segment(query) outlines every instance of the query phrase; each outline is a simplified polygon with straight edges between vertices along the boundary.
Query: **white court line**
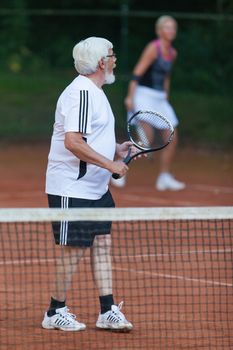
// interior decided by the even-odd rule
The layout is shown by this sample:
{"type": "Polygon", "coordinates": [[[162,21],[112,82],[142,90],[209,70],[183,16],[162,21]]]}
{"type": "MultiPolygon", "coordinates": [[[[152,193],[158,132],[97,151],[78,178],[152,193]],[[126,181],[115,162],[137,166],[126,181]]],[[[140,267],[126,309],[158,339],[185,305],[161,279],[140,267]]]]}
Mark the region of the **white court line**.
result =
{"type": "Polygon", "coordinates": [[[37,196],[40,195],[44,196],[46,199],[46,195],[43,191],[37,190],[28,190],[26,189],[22,191],[7,192],[1,192],[1,197],[12,197],[13,195],[19,197],[26,197],[30,196],[31,197],[35,195],[37,196]]]}
{"type": "Polygon", "coordinates": [[[32,265],[37,264],[39,265],[47,263],[53,263],[57,260],[54,258],[36,258],[30,259],[30,258],[28,259],[24,259],[20,260],[18,259],[10,260],[0,261],[0,266],[20,265],[32,265]]]}
{"type": "MultiPolygon", "coordinates": [[[[197,184],[186,184],[187,186],[185,190],[194,190],[211,192],[216,193],[221,193],[232,194],[233,192],[233,187],[220,186],[216,185],[197,184]]],[[[139,186],[134,186],[130,187],[130,190],[137,191],[135,192],[151,193],[151,189],[147,187],[140,186],[138,185],[139,186]]]]}
{"type": "MultiPolygon", "coordinates": [[[[178,252],[163,253],[153,254],[147,254],[125,255],[113,255],[113,259],[133,259],[137,258],[140,259],[161,257],[178,256],[188,255],[195,254],[218,254],[233,253],[233,249],[229,248],[225,249],[207,250],[197,250],[178,252]]],[[[55,262],[56,258],[34,258],[30,259],[20,259],[8,260],[0,261],[0,266],[17,265],[43,264],[46,263],[55,262]]],[[[87,260],[91,259],[88,257],[83,257],[83,259],[87,260]]]]}
{"type": "MultiPolygon", "coordinates": [[[[167,279],[174,279],[193,282],[220,286],[233,287],[233,284],[228,283],[218,282],[210,280],[191,278],[183,276],[177,275],[164,274],[140,270],[113,267],[113,270],[129,272],[137,274],[143,274],[152,277],[159,277],[167,279]]],[[[163,256],[177,255],[190,254],[209,253],[207,254],[214,253],[225,253],[232,252],[232,249],[223,249],[219,250],[210,250],[204,251],[206,250],[196,251],[189,251],[182,253],[162,254],[139,255],[125,256],[120,256],[120,258],[131,258],[129,257],[137,258],[163,256]]],[[[34,259],[12,260],[0,261],[0,266],[13,265],[29,265],[33,264],[54,263],[56,258],[45,258],[43,259],[34,259]]],[[[91,258],[85,257],[82,259],[88,260],[91,258]]]]}
{"type": "Polygon", "coordinates": [[[159,277],[167,279],[176,279],[186,281],[188,281],[200,283],[214,285],[228,287],[233,287],[233,284],[218,282],[210,280],[201,279],[191,278],[183,276],[166,274],[157,273],[153,272],[153,273],[146,271],[132,269],[120,268],[113,267],[114,270],[124,271],[127,272],[131,272],[137,274],[143,274],[152,277],[159,277]]]}
{"type": "MultiPolygon", "coordinates": [[[[142,198],[142,196],[141,195],[127,194],[123,194],[122,192],[121,197],[121,199],[131,201],[140,202],[145,201],[146,203],[157,204],[166,204],[168,203],[168,199],[159,198],[159,197],[152,198],[148,197],[142,198]]],[[[201,206],[202,204],[201,202],[187,201],[177,200],[177,199],[173,201],[177,204],[175,205],[186,206],[201,206]]]]}
{"type": "Polygon", "coordinates": [[[210,185],[194,184],[192,185],[188,185],[187,188],[193,189],[195,190],[211,192],[218,194],[218,193],[233,194],[233,188],[231,187],[212,186],[210,185]]]}
{"type": "Polygon", "coordinates": [[[132,258],[143,258],[160,257],[179,256],[197,254],[215,254],[224,253],[222,254],[229,253],[233,253],[233,249],[229,248],[229,249],[208,250],[195,250],[191,251],[175,252],[166,253],[154,254],[140,254],[123,256],[115,256],[113,257],[127,258],[125,259],[132,258]]]}

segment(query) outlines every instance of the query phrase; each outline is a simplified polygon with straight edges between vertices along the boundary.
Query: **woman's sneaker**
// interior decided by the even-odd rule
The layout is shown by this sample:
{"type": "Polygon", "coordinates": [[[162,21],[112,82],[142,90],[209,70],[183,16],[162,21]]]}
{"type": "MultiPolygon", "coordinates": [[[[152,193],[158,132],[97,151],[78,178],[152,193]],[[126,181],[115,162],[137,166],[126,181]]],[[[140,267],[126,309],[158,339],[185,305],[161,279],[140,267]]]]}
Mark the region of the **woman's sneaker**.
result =
{"type": "Polygon", "coordinates": [[[114,305],[111,306],[111,310],[103,314],[99,314],[98,319],[96,323],[96,327],[101,329],[112,330],[124,331],[128,331],[132,330],[133,326],[125,317],[123,313],[120,311],[122,307],[123,303],[123,300],[118,306],[114,305]]]}
{"type": "Polygon", "coordinates": [[[126,184],[126,176],[122,176],[124,177],[121,177],[117,179],[111,178],[110,182],[111,184],[112,185],[119,188],[123,188],[126,184]]]}
{"type": "Polygon", "coordinates": [[[169,190],[174,191],[178,191],[182,190],[186,187],[184,183],[177,180],[169,173],[161,173],[158,178],[155,186],[157,190],[162,191],[169,190]]]}
{"type": "Polygon", "coordinates": [[[81,323],[76,320],[76,316],[73,314],[69,313],[69,309],[66,307],[62,307],[64,308],[60,308],[56,309],[56,314],[50,317],[47,314],[47,312],[45,313],[44,318],[42,322],[42,327],[46,329],[57,329],[65,331],[76,331],[85,330],[86,326],[84,323],[81,323]]]}

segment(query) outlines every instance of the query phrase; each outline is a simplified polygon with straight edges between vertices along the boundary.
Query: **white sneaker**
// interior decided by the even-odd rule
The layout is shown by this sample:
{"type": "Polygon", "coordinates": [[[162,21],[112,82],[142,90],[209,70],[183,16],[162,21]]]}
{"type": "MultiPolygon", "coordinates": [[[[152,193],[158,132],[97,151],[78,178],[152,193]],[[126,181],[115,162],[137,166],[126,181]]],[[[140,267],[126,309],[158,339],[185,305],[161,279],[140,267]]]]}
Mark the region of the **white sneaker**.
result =
{"type": "Polygon", "coordinates": [[[120,188],[124,187],[126,184],[126,176],[124,176],[118,179],[111,178],[111,181],[110,181],[113,186],[120,188]]]}
{"type": "Polygon", "coordinates": [[[160,191],[168,190],[177,191],[182,190],[186,187],[184,183],[176,180],[170,173],[161,173],[158,178],[156,182],[156,189],[160,191]]]}
{"type": "Polygon", "coordinates": [[[44,318],[42,322],[42,327],[46,329],[59,329],[65,331],[77,331],[84,330],[87,326],[83,323],[81,323],[76,320],[76,316],[73,314],[69,313],[69,309],[66,307],[62,307],[64,308],[60,308],[56,309],[56,314],[50,317],[48,317],[47,312],[45,313],[44,318]]]}
{"type": "Polygon", "coordinates": [[[133,326],[125,317],[123,313],[121,312],[120,311],[122,307],[123,303],[123,300],[118,306],[114,305],[111,306],[111,310],[103,314],[99,314],[98,319],[96,323],[96,327],[98,328],[112,330],[124,331],[128,331],[132,330],[133,326]]]}

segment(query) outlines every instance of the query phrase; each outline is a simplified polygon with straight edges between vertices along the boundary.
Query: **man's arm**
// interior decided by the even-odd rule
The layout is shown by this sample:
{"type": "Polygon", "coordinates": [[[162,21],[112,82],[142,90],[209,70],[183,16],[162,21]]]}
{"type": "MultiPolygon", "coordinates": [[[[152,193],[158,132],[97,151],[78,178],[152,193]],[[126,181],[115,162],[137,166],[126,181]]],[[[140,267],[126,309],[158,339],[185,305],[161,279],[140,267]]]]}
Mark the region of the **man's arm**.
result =
{"type": "Polygon", "coordinates": [[[98,166],[104,168],[108,170],[112,173],[116,173],[120,175],[120,176],[124,176],[128,170],[128,166],[124,162],[120,161],[113,161],[105,157],[97,152],[86,143],[83,139],[83,134],[76,132],[67,132],[65,135],[65,139],[64,143],[66,148],[67,149],[72,152],[75,156],[81,160],[98,166]]]}

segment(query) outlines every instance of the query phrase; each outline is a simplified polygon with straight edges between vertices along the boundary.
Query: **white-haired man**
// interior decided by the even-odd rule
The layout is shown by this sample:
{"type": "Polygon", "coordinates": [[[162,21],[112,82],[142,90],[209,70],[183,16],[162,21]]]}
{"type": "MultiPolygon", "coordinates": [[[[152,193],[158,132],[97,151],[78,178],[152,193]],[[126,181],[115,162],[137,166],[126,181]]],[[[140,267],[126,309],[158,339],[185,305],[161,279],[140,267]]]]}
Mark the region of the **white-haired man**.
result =
{"type": "MultiPolygon", "coordinates": [[[[116,57],[113,51],[113,44],[104,38],[90,37],[78,43],[73,50],[74,65],[79,74],[61,94],[57,103],[54,127],[48,161],[46,177],[46,190],[50,207],[66,208],[81,207],[114,207],[114,202],[108,188],[108,184],[113,172],[122,176],[126,174],[128,168],[123,161],[114,161],[115,154],[120,157],[125,156],[131,143],[117,144],[115,140],[114,117],[108,101],[102,89],[103,84],[111,84],[116,80],[113,71],[116,65],[116,57]]],[[[53,231],[56,245],[60,245],[61,256],[56,266],[55,286],[48,311],[45,314],[42,323],[42,327],[48,329],[58,329],[66,331],[77,331],[86,329],[86,325],[78,321],[74,315],[70,313],[66,305],[66,294],[71,282],[73,274],[86,249],[90,247],[93,277],[99,293],[100,307],[100,312],[95,326],[102,329],[131,330],[133,326],[120,311],[122,303],[115,306],[112,289],[112,273],[110,249],[111,245],[111,222],[80,222],[53,222],[53,231]]]]}

